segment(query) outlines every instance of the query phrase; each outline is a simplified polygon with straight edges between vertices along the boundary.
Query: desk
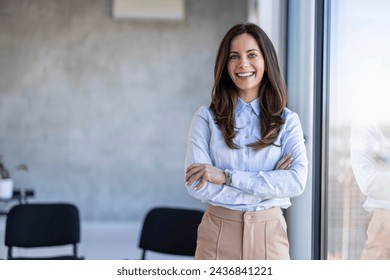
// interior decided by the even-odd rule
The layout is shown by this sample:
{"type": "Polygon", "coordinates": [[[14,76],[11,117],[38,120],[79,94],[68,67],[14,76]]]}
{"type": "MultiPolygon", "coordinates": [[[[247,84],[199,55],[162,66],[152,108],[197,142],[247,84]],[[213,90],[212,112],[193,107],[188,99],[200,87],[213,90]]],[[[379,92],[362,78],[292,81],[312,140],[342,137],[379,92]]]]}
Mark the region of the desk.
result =
{"type": "Polygon", "coordinates": [[[29,189],[21,190],[17,188],[13,189],[13,194],[12,198],[8,199],[0,199],[0,215],[7,215],[8,211],[8,209],[13,204],[17,203],[18,204],[23,204],[28,203],[28,199],[34,197],[35,193],[33,189],[29,189]],[[5,208],[2,206],[6,206],[5,208]]]}

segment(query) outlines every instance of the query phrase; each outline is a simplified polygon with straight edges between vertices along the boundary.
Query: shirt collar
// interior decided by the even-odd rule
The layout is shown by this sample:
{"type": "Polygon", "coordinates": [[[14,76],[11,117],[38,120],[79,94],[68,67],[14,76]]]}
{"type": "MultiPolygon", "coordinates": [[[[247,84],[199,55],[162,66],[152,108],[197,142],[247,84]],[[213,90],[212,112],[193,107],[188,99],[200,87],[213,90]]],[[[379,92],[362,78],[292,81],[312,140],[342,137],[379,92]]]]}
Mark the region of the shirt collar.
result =
{"type": "Polygon", "coordinates": [[[245,107],[245,106],[249,105],[253,108],[252,109],[259,118],[260,115],[260,104],[259,98],[257,98],[254,100],[248,103],[247,103],[241,99],[242,98],[237,97],[237,101],[235,111],[235,115],[239,114],[245,107]]]}

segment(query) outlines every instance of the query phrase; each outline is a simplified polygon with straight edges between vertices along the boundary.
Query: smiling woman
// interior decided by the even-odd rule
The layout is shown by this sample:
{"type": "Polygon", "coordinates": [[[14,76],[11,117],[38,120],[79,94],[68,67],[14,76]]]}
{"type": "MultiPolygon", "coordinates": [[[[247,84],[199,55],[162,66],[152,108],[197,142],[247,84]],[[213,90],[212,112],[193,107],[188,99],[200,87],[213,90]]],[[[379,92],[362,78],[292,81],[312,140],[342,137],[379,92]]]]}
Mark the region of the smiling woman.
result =
{"type": "Polygon", "coordinates": [[[264,73],[264,59],[256,41],[251,35],[244,33],[234,38],[231,43],[231,48],[227,67],[229,75],[232,80],[237,87],[237,93],[240,98],[246,102],[250,102],[257,98],[260,84],[264,73]]]}
{"type": "Polygon", "coordinates": [[[209,204],[198,230],[196,259],[289,259],[289,244],[286,224],[282,211],[291,205],[290,198],[300,195],[303,191],[306,181],[308,164],[301,125],[297,114],[286,108],[287,98],[286,88],[281,74],[273,45],[268,37],[261,28],[254,24],[239,24],[232,27],[222,40],[217,55],[214,73],[214,84],[210,106],[201,106],[193,118],[189,133],[185,165],[186,169],[185,180],[189,194],[209,204]]]}

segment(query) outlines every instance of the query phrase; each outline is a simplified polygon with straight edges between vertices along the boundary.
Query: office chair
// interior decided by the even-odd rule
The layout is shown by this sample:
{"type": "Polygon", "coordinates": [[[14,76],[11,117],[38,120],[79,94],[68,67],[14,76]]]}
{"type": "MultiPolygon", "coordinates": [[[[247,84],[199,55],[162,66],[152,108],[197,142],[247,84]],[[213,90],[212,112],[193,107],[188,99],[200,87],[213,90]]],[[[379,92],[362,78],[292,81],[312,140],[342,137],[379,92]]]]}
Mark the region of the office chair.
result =
{"type": "Polygon", "coordinates": [[[83,259],[77,256],[77,245],[80,241],[80,224],[78,208],[72,204],[56,203],[48,204],[22,204],[14,206],[9,212],[6,219],[5,240],[5,244],[8,249],[7,259],[54,259],[61,260],[72,259],[83,259]],[[33,248],[55,246],[60,246],[63,245],[70,245],[74,248],[72,254],[46,257],[13,257],[13,247],[33,248]]]}
{"type": "Polygon", "coordinates": [[[142,256],[142,260],[145,260],[146,250],[162,253],[178,255],[194,256],[195,254],[197,235],[197,228],[201,221],[203,214],[203,212],[196,210],[169,208],[154,208],[149,211],[144,220],[142,231],[139,244],[139,248],[143,249],[142,256]]]}

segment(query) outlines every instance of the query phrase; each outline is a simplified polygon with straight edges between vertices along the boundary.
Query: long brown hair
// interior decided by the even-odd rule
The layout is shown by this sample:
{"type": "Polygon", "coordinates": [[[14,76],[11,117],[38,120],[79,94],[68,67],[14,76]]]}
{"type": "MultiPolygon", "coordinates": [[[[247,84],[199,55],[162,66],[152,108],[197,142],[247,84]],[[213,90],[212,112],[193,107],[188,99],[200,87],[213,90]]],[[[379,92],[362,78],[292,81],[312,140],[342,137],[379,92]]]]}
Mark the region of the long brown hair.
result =
{"type": "Polygon", "coordinates": [[[275,145],[274,142],[277,137],[281,126],[285,123],[281,116],[287,102],[287,91],[284,80],[281,74],[275,50],[271,41],[264,31],[257,25],[250,23],[234,25],[226,34],[222,40],[219,47],[216,59],[214,71],[214,83],[210,108],[214,115],[215,122],[219,127],[224,137],[226,145],[232,149],[239,149],[240,147],[233,142],[236,133],[234,123],[234,112],[236,104],[237,89],[230,77],[227,70],[227,65],[230,49],[230,44],[233,38],[243,33],[247,33],[253,37],[257,42],[263,55],[265,62],[265,71],[259,87],[260,107],[260,123],[261,139],[248,145],[254,149],[259,150],[270,145],[275,145]]]}

